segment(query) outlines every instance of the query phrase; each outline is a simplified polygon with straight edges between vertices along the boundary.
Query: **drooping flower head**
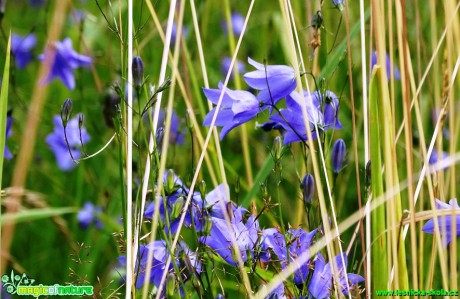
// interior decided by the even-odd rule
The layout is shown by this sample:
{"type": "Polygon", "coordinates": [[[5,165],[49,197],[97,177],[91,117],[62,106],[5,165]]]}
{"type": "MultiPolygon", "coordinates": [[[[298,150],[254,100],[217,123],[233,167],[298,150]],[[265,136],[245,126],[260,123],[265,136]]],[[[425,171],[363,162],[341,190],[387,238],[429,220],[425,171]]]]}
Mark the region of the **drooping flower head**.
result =
{"type": "MultiPolygon", "coordinates": [[[[253,94],[247,91],[237,90],[232,90],[227,88],[223,91],[223,85],[220,81],[219,85],[219,89],[209,89],[203,88],[205,95],[213,104],[217,105],[222,92],[224,92],[223,98],[216,120],[215,125],[219,127],[223,127],[220,134],[220,138],[221,140],[233,129],[253,119],[261,110],[259,102],[253,94]]],[[[210,126],[216,110],[214,107],[206,116],[202,125],[210,126]]]]}
{"type": "Polygon", "coordinates": [[[80,148],[82,144],[87,143],[91,138],[84,127],[79,128],[79,119],[78,115],[68,121],[66,128],[66,133],[69,146],[73,156],[70,155],[65,139],[64,128],[61,117],[60,115],[55,115],[53,119],[54,123],[54,131],[46,137],[46,142],[55,155],[57,162],[59,168],[64,171],[71,171],[76,165],[72,158],[79,159],[81,155],[80,148]]]}
{"type": "MultiPolygon", "coordinates": [[[[391,61],[389,56],[386,52],[385,56],[386,58],[386,64],[387,78],[389,79],[392,77],[390,71],[391,73],[391,61]]],[[[377,64],[377,53],[378,52],[374,51],[371,56],[371,71],[375,65],[377,64]]],[[[393,65],[393,74],[395,79],[400,80],[401,77],[400,76],[399,68],[397,66],[393,65]]]]}
{"type": "Polygon", "coordinates": [[[335,276],[332,272],[333,267],[330,262],[326,264],[323,256],[318,252],[314,266],[314,271],[308,287],[308,289],[313,298],[320,299],[331,297],[332,289],[332,284],[333,278],[339,277],[338,285],[340,286],[340,292],[346,296],[349,294],[348,290],[358,283],[364,281],[363,277],[359,275],[351,273],[346,274],[345,276],[347,264],[347,257],[346,253],[340,254],[335,257],[335,263],[339,272],[335,276]]]}
{"type": "Polygon", "coordinates": [[[285,131],[284,140],[284,144],[288,144],[294,142],[307,141],[308,137],[305,122],[303,116],[302,109],[306,109],[308,119],[307,120],[310,124],[311,135],[313,139],[317,139],[318,133],[331,129],[340,129],[342,126],[338,119],[339,102],[335,94],[327,90],[324,96],[319,91],[309,94],[305,91],[302,95],[293,90],[286,98],[286,108],[280,110],[280,114],[274,114],[270,116],[270,120],[282,126],[285,131]],[[317,132],[315,128],[315,124],[318,129],[317,132]]]}
{"type": "Polygon", "coordinates": [[[240,252],[242,261],[245,262],[248,258],[248,254],[253,255],[254,250],[258,237],[259,225],[254,215],[252,215],[247,219],[246,223],[243,223],[243,215],[239,210],[235,210],[231,219],[230,228],[224,219],[214,217],[211,219],[212,224],[209,236],[201,237],[199,238],[199,242],[203,243],[211,248],[225,260],[228,264],[235,266],[237,263],[234,257],[235,254],[232,243],[232,235],[234,240],[235,240],[240,252]]]}
{"type": "MultiPolygon", "coordinates": [[[[222,59],[221,66],[221,71],[223,76],[225,77],[227,74],[229,70],[231,62],[232,59],[229,57],[225,57],[222,59]]],[[[239,60],[236,60],[235,63],[237,69],[240,74],[245,71],[245,66],[243,62],[239,60]]],[[[231,72],[230,79],[232,79],[234,75],[232,70],[231,72]]]]}
{"type": "Polygon", "coordinates": [[[310,124],[310,128],[312,131],[312,135],[313,139],[316,139],[318,134],[315,130],[315,124],[317,124],[319,130],[321,130],[321,126],[324,122],[323,116],[319,109],[313,103],[313,97],[306,96],[305,99],[297,92],[293,90],[286,98],[286,109],[281,109],[280,114],[274,114],[270,116],[270,120],[282,126],[285,131],[284,138],[284,143],[285,145],[293,142],[306,141],[308,137],[302,111],[304,105],[307,112],[308,121],[310,124]]]}
{"type": "MultiPolygon", "coordinates": [[[[86,67],[90,65],[92,61],[91,57],[79,54],[73,50],[71,38],[66,38],[61,42],[57,42],[54,44],[55,54],[53,62],[47,78],[45,78],[43,82],[47,84],[56,78],[60,79],[68,89],[73,90],[75,87],[75,83],[74,70],[80,67],[86,67]]],[[[39,60],[46,61],[47,57],[51,55],[52,51],[51,47],[49,46],[45,49],[45,53],[39,56],[39,60]]]]}
{"type": "MultiPolygon", "coordinates": [[[[283,270],[289,263],[296,263],[296,260],[303,252],[308,251],[313,242],[314,237],[317,233],[317,229],[310,232],[307,232],[301,228],[297,229],[291,229],[287,231],[286,238],[288,243],[289,257],[289,262],[288,259],[288,254],[287,254],[285,237],[278,231],[275,229],[271,228],[262,231],[261,246],[262,253],[261,260],[266,262],[271,261],[279,261],[283,270]],[[272,259],[269,249],[276,255],[276,259],[272,259]]],[[[294,275],[294,283],[297,285],[302,285],[308,277],[310,269],[310,262],[308,261],[299,266],[294,275]]]]}
{"type": "MultiPolygon", "coordinates": [[[[189,277],[190,279],[190,273],[194,274],[194,273],[198,274],[202,272],[202,266],[197,257],[196,253],[190,250],[184,242],[179,242],[174,258],[167,270],[165,265],[169,255],[169,251],[164,240],[157,240],[153,242],[146,245],[147,246],[140,245],[135,264],[135,273],[138,273],[136,280],[135,286],[137,289],[143,286],[145,278],[147,274],[147,268],[149,251],[153,251],[151,273],[150,271],[150,276],[147,281],[155,284],[156,288],[160,286],[161,281],[164,271],[174,273],[173,268],[175,264],[181,271],[181,273],[188,273],[183,278],[185,282],[189,277]]],[[[123,266],[126,266],[126,256],[120,256],[117,261],[123,266]]]]}
{"type": "Polygon", "coordinates": [[[250,87],[260,91],[256,98],[263,103],[269,105],[276,105],[280,99],[284,98],[294,90],[296,86],[295,73],[293,68],[285,65],[265,65],[248,58],[248,62],[258,70],[249,72],[244,75],[244,79],[250,87]]]}
{"type": "Polygon", "coordinates": [[[103,224],[99,218],[99,216],[102,212],[102,208],[96,206],[92,203],[87,201],[86,203],[85,201],[84,207],[78,212],[77,217],[79,223],[82,228],[86,229],[90,224],[94,224],[97,228],[102,228],[103,224]]]}
{"type": "MultiPolygon", "coordinates": [[[[176,41],[178,30],[176,23],[174,23],[172,24],[171,39],[171,46],[174,46],[176,41]]],[[[188,29],[186,26],[182,26],[182,35],[183,36],[179,37],[185,39],[187,37],[188,33],[188,29]]]]}
{"type": "MultiPolygon", "coordinates": [[[[6,127],[6,138],[9,138],[12,134],[12,130],[11,130],[13,119],[11,115],[9,115],[7,116],[6,127]]],[[[12,153],[11,152],[7,146],[5,141],[4,154],[4,159],[12,159],[13,157],[12,153]]]]}
{"type": "MultiPolygon", "coordinates": [[[[240,13],[232,13],[231,16],[231,21],[232,31],[234,36],[237,37],[243,32],[244,23],[245,19],[240,13]]],[[[223,30],[228,36],[228,28],[226,20],[223,20],[221,24],[223,30]]]]}
{"type": "MultiPolygon", "coordinates": [[[[183,144],[184,142],[186,132],[185,130],[181,130],[181,119],[180,119],[175,111],[173,111],[172,114],[171,118],[171,122],[169,136],[169,140],[170,144],[183,144]]],[[[165,112],[164,110],[160,110],[160,112],[158,120],[158,128],[164,128],[166,124],[166,117],[165,112]]]]}
{"type": "MultiPolygon", "coordinates": [[[[443,161],[443,160],[448,158],[449,156],[446,152],[442,151],[440,152],[435,149],[432,152],[431,156],[429,158],[429,163],[430,165],[434,165],[438,163],[443,161]]],[[[443,167],[443,169],[448,167],[447,165],[443,167]]]]}
{"type": "MultiPolygon", "coordinates": [[[[452,240],[456,235],[456,237],[460,236],[460,215],[456,215],[455,217],[451,216],[441,216],[437,217],[439,227],[439,231],[441,235],[443,246],[447,246],[452,240]],[[455,236],[452,235],[452,227],[454,224],[454,217],[456,223],[454,228],[455,236]]],[[[450,200],[448,204],[437,199],[436,200],[436,209],[441,210],[460,210],[457,199],[450,200]]],[[[422,231],[431,234],[435,234],[435,223],[433,218],[423,225],[422,231]]]]}
{"type": "Polygon", "coordinates": [[[36,38],[34,34],[30,34],[26,36],[22,37],[16,34],[12,34],[12,38],[11,42],[12,42],[11,48],[14,56],[17,67],[21,69],[26,67],[30,62],[33,58],[32,51],[36,44],[36,38]]]}
{"type": "Polygon", "coordinates": [[[344,8],[344,0],[332,0],[333,5],[340,11],[342,12],[344,8]]]}

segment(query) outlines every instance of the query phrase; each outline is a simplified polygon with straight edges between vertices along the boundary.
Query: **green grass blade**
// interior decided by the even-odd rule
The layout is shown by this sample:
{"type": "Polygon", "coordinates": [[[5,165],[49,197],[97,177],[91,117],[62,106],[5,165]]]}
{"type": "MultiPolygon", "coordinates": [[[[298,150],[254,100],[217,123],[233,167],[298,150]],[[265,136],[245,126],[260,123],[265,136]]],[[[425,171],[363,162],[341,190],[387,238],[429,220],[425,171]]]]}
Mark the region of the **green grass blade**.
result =
{"type": "Polygon", "coordinates": [[[0,222],[2,226],[7,222],[15,222],[16,224],[22,222],[39,220],[70,213],[74,213],[77,212],[77,209],[73,207],[67,207],[65,208],[54,208],[34,209],[21,211],[17,213],[11,214],[9,213],[2,215],[0,222]]]}
{"type": "Polygon", "coordinates": [[[3,168],[4,154],[4,150],[6,139],[6,125],[7,111],[8,93],[9,77],[10,59],[11,35],[8,40],[8,43],[6,51],[6,56],[1,88],[0,95],[0,191],[2,188],[2,178],[3,168]]]}
{"type": "MultiPolygon", "coordinates": [[[[370,82],[370,95],[369,99],[370,107],[369,121],[370,131],[370,143],[371,175],[372,197],[374,200],[384,194],[382,170],[381,151],[379,112],[380,93],[378,76],[380,75],[381,68],[374,68],[370,82]]],[[[387,283],[389,276],[388,267],[387,244],[386,235],[385,206],[381,205],[371,213],[372,232],[371,263],[372,278],[371,285],[371,290],[382,290],[387,289],[387,283]]]]}

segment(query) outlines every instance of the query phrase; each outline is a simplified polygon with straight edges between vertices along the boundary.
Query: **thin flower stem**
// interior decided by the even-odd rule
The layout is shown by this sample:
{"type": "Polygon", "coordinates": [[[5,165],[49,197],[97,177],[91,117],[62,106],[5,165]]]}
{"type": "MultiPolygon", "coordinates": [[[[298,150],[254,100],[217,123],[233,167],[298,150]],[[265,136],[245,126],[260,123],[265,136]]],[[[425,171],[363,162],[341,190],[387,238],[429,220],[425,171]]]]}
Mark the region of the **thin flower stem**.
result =
{"type": "Polygon", "coordinates": [[[127,194],[126,199],[126,236],[126,293],[125,298],[130,299],[135,296],[134,265],[137,254],[137,250],[132,247],[137,246],[137,236],[133,236],[133,153],[132,143],[133,139],[133,109],[131,108],[133,104],[133,93],[132,80],[133,76],[132,72],[133,48],[133,0],[128,0],[128,55],[127,60],[128,74],[127,78],[128,82],[128,90],[127,121],[126,152],[126,190],[127,194]]]}
{"type": "Polygon", "coordinates": [[[72,160],[77,164],[77,160],[74,158],[72,153],[71,148],[68,141],[66,129],[67,126],[66,125],[63,127],[64,133],[64,137],[66,145],[72,160]]]}

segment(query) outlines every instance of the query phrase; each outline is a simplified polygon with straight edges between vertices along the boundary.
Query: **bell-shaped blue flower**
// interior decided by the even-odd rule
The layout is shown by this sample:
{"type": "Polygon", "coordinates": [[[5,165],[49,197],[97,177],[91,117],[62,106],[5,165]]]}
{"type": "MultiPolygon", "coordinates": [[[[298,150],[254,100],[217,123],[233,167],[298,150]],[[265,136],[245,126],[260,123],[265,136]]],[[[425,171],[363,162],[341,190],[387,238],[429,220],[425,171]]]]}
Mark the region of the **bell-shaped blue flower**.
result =
{"type": "Polygon", "coordinates": [[[334,93],[330,91],[326,91],[324,95],[317,91],[310,94],[304,91],[302,95],[293,90],[286,98],[286,108],[281,110],[281,114],[273,114],[270,118],[271,122],[279,123],[285,131],[284,140],[284,144],[288,144],[294,142],[307,141],[307,133],[305,123],[303,116],[302,109],[306,109],[308,119],[307,120],[310,124],[310,128],[313,139],[316,139],[319,133],[329,129],[341,129],[342,125],[338,119],[339,102],[334,93]],[[315,123],[319,131],[315,131],[315,123]]]}
{"type": "Polygon", "coordinates": [[[94,224],[97,228],[102,228],[103,224],[99,218],[99,216],[102,212],[102,208],[96,206],[90,202],[85,202],[83,209],[80,210],[77,214],[77,218],[79,223],[82,228],[86,229],[90,224],[94,224]]]}
{"type": "MultiPolygon", "coordinates": [[[[240,13],[232,13],[230,22],[231,20],[232,31],[234,36],[237,37],[243,32],[243,30],[245,19],[240,13]]],[[[221,24],[222,28],[227,36],[228,34],[228,28],[227,23],[224,19],[221,24]]]]}
{"type": "MultiPolygon", "coordinates": [[[[386,52],[385,56],[386,58],[386,65],[387,77],[388,79],[391,78],[391,72],[390,74],[391,68],[391,61],[389,56],[386,52]]],[[[371,70],[377,63],[377,52],[375,51],[373,51],[371,57],[371,70]]],[[[397,66],[393,66],[393,74],[395,79],[399,80],[401,79],[399,69],[397,66]]]]}
{"type": "Polygon", "coordinates": [[[347,264],[347,257],[346,253],[340,254],[335,257],[335,262],[339,272],[334,275],[332,273],[332,266],[330,262],[326,264],[323,256],[318,252],[314,267],[314,271],[308,287],[308,289],[313,298],[319,299],[328,298],[331,296],[333,278],[338,277],[339,279],[338,285],[340,286],[340,290],[346,297],[348,294],[348,290],[358,283],[364,281],[363,277],[359,275],[351,273],[346,274],[345,276],[347,264]],[[343,259],[345,264],[341,263],[343,259]]]}
{"type": "Polygon", "coordinates": [[[212,225],[209,236],[199,238],[199,242],[203,243],[211,248],[225,260],[228,264],[235,266],[237,263],[234,254],[235,254],[232,243],[232,235],[234,240],[235,240],[240,252],[242,261],[245,262],[248,258],[248,253],[252,255],[254,251],[255,245],[258,239],[259,224],[254,215],[251,215],[245,223],[243,223],[242,214],[236,210],[231,220],[230,229],[229,227],[224,219],[216,218],[212,217],[212,225]]]}
{"type": "Polygon", "coordinates": [[[263,103],[269,105],[276,105],[278,101],[291,93],[296,87],[295,73],[293,68],[285,65],[265,65],[248,58],[248,62],[258,70],[249,72],[244,75],[244,79],[249,86],[260,91],[256,98],[263,103]]]}
{"type": "MultiPolygon", "coordinates": [[[[229,70],[232,59],[229,57],[224,57],[221,62],[221,71],[223,76],[225,77],[227,74],[227,73],[229,70]]],[[[236,67],[237,69],[240,74],[245,71],[245,66],[243,62],[239,60],[237,60],[235,61],[236,67]]],[[[232,79],[234,75],[232,70],[231,72],[230,79],[232,79]]]]}
{"type": "MultiPolygon", "coordinates": [[[[313,242],[313,239],[317,232],[317,228],[311,232],[307,232],[301,228],[297,229],[290,229],[287,233],[286,237],[288,242],[289,254],[289,262],[287,259],[287,254],[285,238],[282,234],[275,229],[271,228],[272,229],[267,229],[262,232],[261,245],[261,260],[266,262],[275,260],[279,261],[283,269],[290,263],[295,263],[295,259],[299,257],[303,252],[308,251],[313,242]],[[271,259],[269,252],[270,248],[277,257],[276,259],[271,259]]],[[[307,261],[299,267],[294,274],[294,282],[296,285],[300,285],[304,283],[308,277],[310,269],[309,265],[309,261],[307,261]]]]}
{"type": "MultiPolygon", "coordinates": [[[[455,236],[452,235],[452,228],[454,220],[454,216],[441,216],[437,217],[439,227],[439,231],[441,235],[443,245],[446,247],[452,240],[452,238],[460,236],[460,215],[455,215],[455,221],[456,223],[454,228],[455,236]]],[[[450,200],[448,204],[437,199],[436,200],[436,208],[439,210],[460,210],[460,206],[458,204],[457,199],[450,200]]],[[[435,234],[435,223],[433,218],[423,225],[422,231],[431,234],[435,234]]]]}
{"type": "Polygon", "coordinates": [[[304,105],[307,112],[307,120],[310,124],[310,128],[312,131],[312,135],[313,139],[316,139],[318,134],[315,130],[315,122],[320,130],[323,128],[324,120],[322,113],[314,103],[314,97],[300,95],[297,91],[292,91],[286,98],[286,109],[281,109],[280,114],[273,114],[270,118],[271,121],[278,123],[282,126],[285,131],[284,140],[285,145],[293,142],[306,141],[307,139],[307,133],[302,111],[304,105]]]}
{"type": "Polygon", "coordinates": [[[31,51],[35,47],[36,43],[36,38],[34,34],[30,34],[24,37],[22,37],[16,34],[12,34],[12,38],[11,42],[12,42],[11,48],[15,59],[16,66],[21,69],[27,66],[33,58],[31,51]]]}
{"type": "MultiPolygon", "coordinates": [[[[44,79],[43,83],[47,84],[56,78],[60,79],[68,89],[73,90],[75,87],[75,83],[74,70],[79,67],[86,67],[90,65],[92,61],[91,57],[79,54],[73,50],[71,38],[67,38],[60,42],[56,42],[53,47],[55,51],[54,60],[52,63],[51,69],[49,71],[48,77],[44,79]]],[[[39,60],[46,61],[47,57],[51,55],[52,51],[51,47],[47,47],[44,54],[40,55],[39,60]]]]}
{"type": "MultiPolygon", "coordinates": [[[[223,91],[223,85],[220,81],[219,85],[219,89],[211,89],[203,88],[205,95],[213,104],[217,105],[221,93],[224,92],[222,103],[218,112],[215,124],[217,126],[222,127],[220,135],[221,140],[233,129],[253,119],[261,110],[259,102],[253,94],[247,91],[237,90],[232,90],[227,88],[223,91]]],[[[214,107],[206,116],[202,125],[210,126],[216,110],[214,107]]]]}

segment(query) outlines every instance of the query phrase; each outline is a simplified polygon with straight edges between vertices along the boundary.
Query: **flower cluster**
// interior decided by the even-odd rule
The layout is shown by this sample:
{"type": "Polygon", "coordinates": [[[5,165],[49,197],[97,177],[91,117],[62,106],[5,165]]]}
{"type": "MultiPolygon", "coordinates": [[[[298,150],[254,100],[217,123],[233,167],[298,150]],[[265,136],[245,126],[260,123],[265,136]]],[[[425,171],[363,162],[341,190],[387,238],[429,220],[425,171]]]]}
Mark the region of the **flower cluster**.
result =
{"type": "Polygon", "coordinates": [[[331,91],[327,90],[323,92],[317,91],[310,93],[305,91],[301,94],[295,91],[297,86],[294,69],[285,65],[265,65],[248,58],[248,62],[257,69],[244,74],[244,81],[252,88],[259,91],[257,96],[248,91],[224,89],[222,83],[218,84],[218,89],[203,89],[205,96],[216,106],[222,96],[222,100],[219,110],[214,108],[206,115],[203,124],[210,127],[215,114],[217,113],[215,125],[222,128],[220,135],[221,140],[233,129],[255,118],[260,113],[268,108],[271,114],[267,123],[261,126],[266,130],[277,129],[284,131],[284,144],[295,142],[305,142],[308,138],[306,122],[310,123],[312,138],[317,138],[319,134],[330,129],[341,129],[342,125],[338,119],[339,101],[336,95],[331,91]],[[286,106],[280,110],[276,105],[284,98],[286,106]],[[303,117],[302,109],[307,110],[307,120],[303,117]]]}
{"type": "MultiPolygon", "coordinates": [[[[315,237],[320,234],[320,228],[314,229],[309,232],[301,228],[291,228],[284,234],[276,228],[261,229],[257,217],[244,208],[235,204],[230,198],[230,188],[225,184],[220,184],[216,188],[205,194],[203,188],[193,194],[190,207],[186,211],[185,226],[195,231],[198,235],[198,242],[210,249],[226,263],[232,266],[237,266],[237,253],[243,262],[255,265],[262,263],[266,265],[271,264],[284,270],[288,265],[297,263],[297,259],[315,243],[315,237]],[[225,221],[224,213],[230,217],[229,222],[225,221]],[[233,242],[236,242],[237,251],[233,242]]],[[[357,274],[347,273],[347,257],[345,253],[335,257],[334,262],[339,272],[335,275],[331,263],[327,263],[322,255],[319,253],[298,267],[293,276],[293,282],[298,288],[303,296],[311,298],[326,298],[331,296],[333,281],[336,277],[340,278],[339,285],[339,291],[345,295],[360,282],[365,279],[357,274]]],[[[191,191],[171,169],[165,173],[163,179],[165,195],[155,198],[161,201],[159,212],[161,223],[172,232],[176,232],[179,219],[184,210],[183,204],[185,199],[191,191]],[[170,221],[169,225],[164,222],[170,221]]],[[[138,259],[139,274],[137,278],[136,288],[142,286],[145,276],[147,261],[147,249],[153,250],[153,256],[151,274],[147,280],[153,283],[158,287],[164,271],[173,272],[173,264],[166,270],[164,264],[169,254],[167,241],[160,240],[145,246],[140,247],[138,259]]],[[[199,262],[201,258],[194,252],[189,249],[185,243],[181,243],[177,252],[183,252],[190,259],[188,273],[199,275],[203,270],[204,265],[199,262]]],[[[284,284],[280,284],[270,295],[286,298],[284,284]]],[[[144,216],[152,219],[155,207],[155,201],[147,206],[144,216]]],[[[184,266],[175,254],[177,259],[173,261],[179,268],[184,266]]],[[[125,264],[125,256],[119,259],[121,264],[125,264]]]]}

